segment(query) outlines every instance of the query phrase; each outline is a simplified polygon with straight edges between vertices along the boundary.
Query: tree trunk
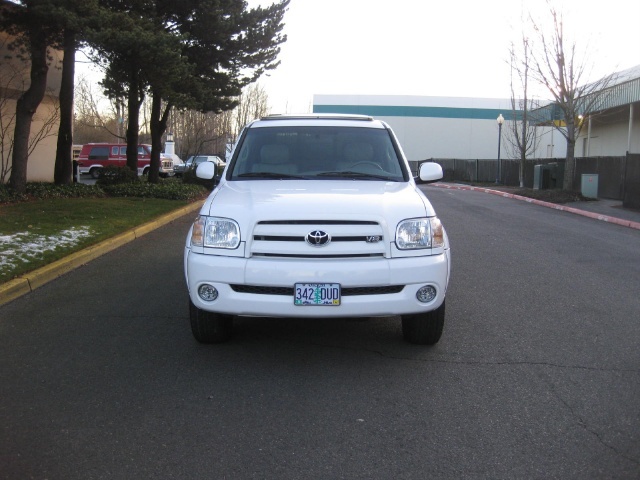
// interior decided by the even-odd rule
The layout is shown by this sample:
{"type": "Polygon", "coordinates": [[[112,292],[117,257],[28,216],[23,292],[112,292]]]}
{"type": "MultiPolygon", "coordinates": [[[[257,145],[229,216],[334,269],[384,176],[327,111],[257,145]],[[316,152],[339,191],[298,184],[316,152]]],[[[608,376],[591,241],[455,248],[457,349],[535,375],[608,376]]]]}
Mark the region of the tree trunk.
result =
{"type": "Polygon", "coordinates": [[[157,183],[159,179],[160,160],[162,147],[162,137],[166,130],[169,114],[172,107],[171,102],[167,102],[163,112],[162,107],[162,96],[155,91],[152,98],[151,119],[150,123],[151,127],[152,148],[149,178],[149,182],[153,183],[157,183]]]}
{"type": "Polygon", "coordinates": [[[573,121],[566,121],[567,135],[567,148],[566,152],[563,185],[563,190],[568,191],[573,191],[573,183],[575,172],[575,146],[576,140],[575,131],[575,125],[573,121]]]}
{"type": "MultiPolygon", "coordinates": [[[[529,136],[527,135],[528,121],[528,107],[529,109],[527,98],[525,92],[524,108],[521,135],[520,162],[519,174],[519,178],[520,188],[524,188],[524,175],[526,163],[526,156],[528,148],[528,142],[529,136]]],[[[525,82],[525,91],[526,89],[526,80],[525,82]]]]}
{"type": "Polygon", "coordinates": [[[161,96],[154,92],[152,98],[151,119],[150,123],[151,129],[152,148],[151,152],[150,169],[148,179],[149,183],[158,183],[159,179],[160,157],[160,153],[162,148],[161,143],[162,134],[164,133],[164,129],[162,129],[160,118],[161,106],[161,96]]]}
{"type": "Polygon", "coordinates": [[[64,51],[61,85],[59,97],[60,107],[60,124],[58,132],[57,146],[54,173],[54,184],[63,185],[72,183],[72,158],[74,91],[75,62],[76,40],[75,32],[67,29],[64,33],[63,47],[64,51]]]}
{"type": "Polygon", "coordinates": [[[30,86],[20,97],[17,102],[14,135],[14,145],[12,159],[12,169],[9,185],[18,193],[22,194],[26,191],[27,173],[27,165],[29,153],[29,142],[32,119],[44,97],[46,86],[48,69],[47,60],[47,39],[42,29],[38,26],[30,30],[29,35],[31,68],[30,77],[30,86]]]}
{"type": "Polygon", "coordinates": [[[139,113],[143,95],[139,90],[139,77],[137,69],[133,69],[131,73],[128,96],[128,122],[126,134],[127,146],[127,166],[137,174],[138,172],[138,160],[139,118],[139,113]]]}
{"type": "Polygon", "coordinates": [[[565,164],[563,184],[563,190],[570,191],[574,190],[573,186],[575,173],[575,138],[572,142],[568,140],[567,143],[567,148],[565,164]]]}

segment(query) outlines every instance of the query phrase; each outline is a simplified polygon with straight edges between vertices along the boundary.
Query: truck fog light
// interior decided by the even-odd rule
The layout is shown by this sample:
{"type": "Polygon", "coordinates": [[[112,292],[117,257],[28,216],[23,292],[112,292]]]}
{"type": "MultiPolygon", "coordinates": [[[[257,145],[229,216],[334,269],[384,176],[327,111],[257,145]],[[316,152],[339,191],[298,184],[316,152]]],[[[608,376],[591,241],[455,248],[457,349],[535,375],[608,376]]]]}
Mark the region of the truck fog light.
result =
{"type": "Polygon", "coordinates": [[[215,301],[218,297],[218,292],[216,288],[208,284],[202,284],[198,289],[198,294],[202,300],[210,302],[215,301]]]}
{"type": "Polygon", "coordinates": [[[432,285],[428,285],[422,287],[417,291],[416,296],[418,300],[422,303],[428,303],[432,301],[436,298],[437,293],[435,287],[431,286],[432,285]]]}

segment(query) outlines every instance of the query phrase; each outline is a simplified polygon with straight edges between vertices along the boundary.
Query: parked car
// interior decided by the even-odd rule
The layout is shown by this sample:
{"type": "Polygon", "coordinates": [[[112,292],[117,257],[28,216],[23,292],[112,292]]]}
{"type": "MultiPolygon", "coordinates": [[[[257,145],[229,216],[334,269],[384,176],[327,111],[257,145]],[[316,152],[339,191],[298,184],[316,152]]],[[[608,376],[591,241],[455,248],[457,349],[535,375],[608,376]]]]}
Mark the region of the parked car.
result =
{"type": "Polygon", "coordinates": [[[72,145],[72,160],[76,161],[77,160],[82,149],[82,145],[74,145],[76,144],[72,145]]]}
{"type": "MultiPolygon", "coordinates": [[[[200,343],[218,343],[231,338],[233,316],[316,318],[401,316],[403,336],[409,343],[434,344],[441,338],[445,316],[445,300],[450,274],[450,248],[446,232],[425,194],[419,189],[395,135],[386,123],[363,115],[270,115],[245,127],[219,185],[208,197],[188,234],[184,254],[184,269],[190,300],[189,310],[192,333],[200,343]]],[[[434,162],[422,163],[418,176],[423,183],[442,179],[442,168],[434,162]]],[[[216,172],[213,164],[205,161],[196,168],[197,177],[210,180],[216,172]]]]}
{"type": "Polygon", "coordinates": [[[175,153],[171,154],[165,153],[161,153],[161,158],[166,158],[172,161],[173,169],[172,175],[176,174],[175,173],[175,170],[177,166],[182,166],[186,163],[175,153]]]}
{"type": "MultiPolygon", "coordinates": [[[[114,166],[121,167],[126,166],[127,157],[126,156],[127,144],[93,143],[83,145],[77,160],[80,174],[89,174],[94,178],[98,178],[103,167],[114,166]]],[[[146,175],[150,167],[151,145],[141,144],[138,147],[138,175],[146,175]]],[[[173,175],[173,164],[170,158],[161,158],[161,163],[159,173],[162,177],[173,175]]]]}
{"type": "Polygon", "coordinates": [[[186,171],[191,169],[195,169],[197,165],[203,162],[211,162],[215,164],[217,173],[221,174],[226,164],[220,157],[213,155],[198,155],[189,157],[183,166],[175,166],[174,171],[175,175],[179,177],[186,171]]]}

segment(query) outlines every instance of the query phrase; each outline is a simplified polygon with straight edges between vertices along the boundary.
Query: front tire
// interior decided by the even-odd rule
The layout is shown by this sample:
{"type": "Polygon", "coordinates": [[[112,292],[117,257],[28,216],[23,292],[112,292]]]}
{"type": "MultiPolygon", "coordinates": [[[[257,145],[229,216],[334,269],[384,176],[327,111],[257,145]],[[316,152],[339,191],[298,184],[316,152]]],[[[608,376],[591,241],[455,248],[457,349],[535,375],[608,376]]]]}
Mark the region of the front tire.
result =
{"type": "Polygon", "coordinates": [[[433,345],[438,342],[442,334],[445,316],[445,303],[443,302],[441,306],[435,310],[429,312],[411,315],[406,315],[402,316],[402,330],[404,339],[410,343],[424,345],[433,345]]]}
{"type": "Polygon", "coordinates": [[[198,308],[189,300],[189,306],[190,322],[193,335],[198,342],[205,344],[222,343],[227,341],[231,338],[233,318],[231,315],[227,315],[210,312],[198,308]]]}

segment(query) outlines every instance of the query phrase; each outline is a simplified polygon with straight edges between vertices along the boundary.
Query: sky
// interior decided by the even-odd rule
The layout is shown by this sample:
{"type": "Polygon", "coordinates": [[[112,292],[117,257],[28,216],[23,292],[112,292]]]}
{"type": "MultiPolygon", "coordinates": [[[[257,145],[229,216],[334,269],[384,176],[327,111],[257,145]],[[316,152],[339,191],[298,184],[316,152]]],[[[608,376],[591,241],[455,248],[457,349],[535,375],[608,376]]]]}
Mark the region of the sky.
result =
{"type": "MultiPolygon", "coordinates": [[[[545,29],[549,27],[549,8],[544,0],[385,0],[291,0],[284,22],[287,41],[281,47],[280,66],[258,82],[268,93],[271,113],[302,113],[312,111],[313,94],[404,95],[493,98],[510,98],[509,50],[511,43],[521,41],[523,28],[523,14],[531,13],[545,29]]],[[[640,2],[636,0],[552,0],[551,5],[563,13],[566,37],[574,41],[583,55],[591,81],[620,70],[640,65],[640,2]]],[[[274,0],[248,0],[249,7],[270,5],[274,0]]],[[[541,98],[549,98],[540,88],[535,95],[541,98]]]]}

